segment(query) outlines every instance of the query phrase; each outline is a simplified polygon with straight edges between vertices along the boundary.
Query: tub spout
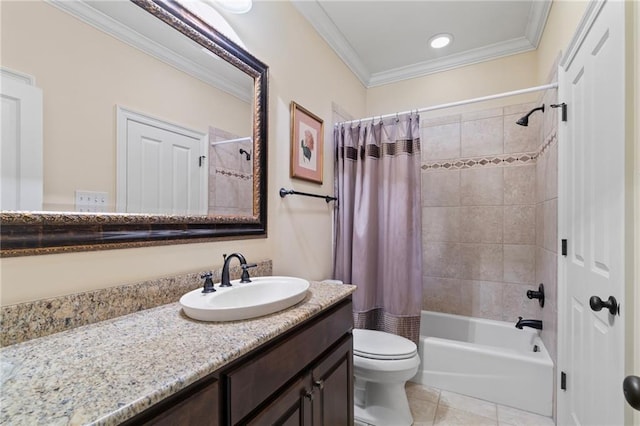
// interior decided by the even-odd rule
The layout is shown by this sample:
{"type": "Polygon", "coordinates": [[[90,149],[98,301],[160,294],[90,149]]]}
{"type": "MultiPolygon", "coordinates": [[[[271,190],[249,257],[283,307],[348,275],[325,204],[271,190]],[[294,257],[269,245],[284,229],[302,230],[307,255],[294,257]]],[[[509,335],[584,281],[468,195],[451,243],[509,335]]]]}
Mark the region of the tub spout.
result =
{"type": "Polygon", "coordinates": [[[523,327],[528,327],[541,330],[543,329],[542,321],[540,320],[528,319],[524,319],[520,316],[518,321],[515,326],[515,327],[519,329],[523,329],[523,327]]]}

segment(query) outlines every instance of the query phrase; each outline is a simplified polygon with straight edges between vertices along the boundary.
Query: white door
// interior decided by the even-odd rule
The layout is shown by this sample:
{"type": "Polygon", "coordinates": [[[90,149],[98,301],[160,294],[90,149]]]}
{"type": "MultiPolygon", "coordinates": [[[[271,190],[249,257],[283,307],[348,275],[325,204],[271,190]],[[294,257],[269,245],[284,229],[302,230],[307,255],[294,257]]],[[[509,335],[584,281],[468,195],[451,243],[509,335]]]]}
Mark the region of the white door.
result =
{"type": "Polygon", "coordinates": [[[43,114],[42,93],[41,89],[32,85],[25,80],[12,77],[13,74],[4,71],[0,74],[1,120],[0,158],[1,166],[0,191],[0,210],[22,210],[39,211],[43,209],[43,168],[42,164],[43,152],[43,114]]]}
{"type": "Polygon", "coordinates": [[[119,108],[118,131],[118,173],[117,206],[119,212],[161,214],[194,215],[205,214],[207,202],[203,198],[202,183],[206,182],[207,164],[202,155],[206,141],[206,135],[171,124],[130,112],[119,108]]]}
{"type": "Polygon", "coordinates": [[[621,383],[624,378],[625,260],[625,121],[624,2],[607,1],[600,3],[591,3],[585,26],[574,41],[559,70],[560,100],[568,105],[568,121],[559,125],[559,238],[567,240],[567,255],[559,257],[559,334],[558,371],[566,373],[566,390],[558,390],[558,425],[624,425],[624,400],[621,383]],[[595,296],[606,302],[612,295],[620,306],[619,314],[614,307],[612,315],[607,308],[599,310],[591,308],[590,300],[595,296]]]}

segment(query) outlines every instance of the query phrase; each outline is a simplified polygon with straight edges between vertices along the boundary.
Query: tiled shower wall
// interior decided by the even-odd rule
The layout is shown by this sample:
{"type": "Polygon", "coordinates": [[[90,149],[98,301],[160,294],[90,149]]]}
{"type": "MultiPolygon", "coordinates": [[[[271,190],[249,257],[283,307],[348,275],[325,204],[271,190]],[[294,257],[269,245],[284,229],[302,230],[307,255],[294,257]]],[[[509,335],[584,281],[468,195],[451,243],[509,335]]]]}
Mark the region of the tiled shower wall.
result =
{"type": "Polygon", "coordinates": [[[557,103],[557,89],[545,91],[541,101],[548,108],[545,112],[538,149],[539,154],[536,163],[536,283],[544,283],[546,299],[542,317],[544,328],[541,336],[555,363],[557,359],[557,319],[558,315],[557,294],[557,253],[558,242],[557,229],[558,195],[558,144],[557,137],[559,109],[551,109],[548,105],[557,103]]]}
{"type": "Polygon", "coordinates": [[[251,216],[253,212],[253,146],[251,141],[216,144],[214,143],[238,138],[238,136],[215,128],[209,128],[209,135],[209,204],[208,215],[232,215],[251,216]],[[249,159],[238,151],[242,148],[251,154],[249,159]]]}
{"type": "Polygon", "coordinates": [[[537,301],[526,298],[526,290],[537,288],[543,273],[538,274],[536,259],[546,255],[542,247],[537,246],[540,232],[535,232],[539,201],[536,183],[539,173],[537,158],[544,115],[538,111],[530,117],[528,127],[516,125],[516,120],[538,104],[532,103],[422,120],[422,191],[423,213],[423,309],[514,322],[520,317],[544,319],[537,301]]]}

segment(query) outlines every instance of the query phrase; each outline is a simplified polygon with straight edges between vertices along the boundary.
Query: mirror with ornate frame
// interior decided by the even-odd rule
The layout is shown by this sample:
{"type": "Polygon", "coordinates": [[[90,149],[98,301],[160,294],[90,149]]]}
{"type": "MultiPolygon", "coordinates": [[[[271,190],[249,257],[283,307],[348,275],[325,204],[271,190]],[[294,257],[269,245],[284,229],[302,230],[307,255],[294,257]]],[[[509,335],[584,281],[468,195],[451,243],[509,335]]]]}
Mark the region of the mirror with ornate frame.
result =
{"type": "MultiPolygon", "coordinates": [[[[100,213],[90,213],[61,208],[25,209],[4,209],[0,213],[0,254],[4,257],[76,251],[93,250],[206,241],[222,238],[266,236],[267,216],[267,158],[266,153],[267,139],[268,67],[245,50],[179,3],[171,0],[131,0],[131,5],[152,17],[154,22],[161,22],[171,34],[157,37],[156,43],[169,45],[172,34],[180,34],[206,53],[210,61],[224,63],[226,67],[239,71],[249,83],[249,116],[248,120],[249,144],[247,156],[251,187],[248,213],[220,213],[209,210],[187,211],[181,214],[157,212],[115,209],[100,213]]],[[[45,126],[44,137],[47,142],[47,132],[53,125],[45,126]]],[[[105,57],[105,61],[118,60],[105,57]]],[[[208,141],[212,141],[211,128],[208,141]]],[[[126,63],[121,64],[126,70],[126,63]]]]}

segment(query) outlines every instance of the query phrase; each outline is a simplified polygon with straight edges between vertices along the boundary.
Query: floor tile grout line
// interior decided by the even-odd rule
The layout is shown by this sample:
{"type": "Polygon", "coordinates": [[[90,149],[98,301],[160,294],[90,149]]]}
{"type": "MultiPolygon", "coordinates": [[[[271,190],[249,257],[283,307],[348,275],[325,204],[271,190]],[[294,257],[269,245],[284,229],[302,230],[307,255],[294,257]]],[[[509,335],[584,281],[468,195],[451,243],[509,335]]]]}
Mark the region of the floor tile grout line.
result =
{"type": "MultiPolygon", "coordinates": [[[[502,405],[497,403],[493,403],[489,401],[484,401],[493,405],[495,412],[495,418],[487,417],[481,413],[465,409],[460,407],[442,406],[447,409],[451,409],[463,412],[486,419],[498,426],[505,425],[503,426],[511,425],[511,423],[501,421],[499,412],[501,407],[502,407],[519,412],[526,416],[532,415],[537,416],[535,413],[531,413],[502,405]]],[[[440,389],[424,386],[420,384],[415,384],[424,389],[430,389],[438,393],[437,401],[435,404],[435,410],[431,421],[423,422],[417,422],[427,424],[429,423],[433,426],[437,425],[437,415],[441,406],[442,398],[442,390],[440,389]]],[[[425,402],[431,402],[418,398],[412,398],[409,399],[425,402]]],[[[465,395],[450,392],[453,394],[463,396],[465,395]]],[[[442,424],[446,426],[446,420],[442,424]]],[[[542,417],[546,418],[546,416],[539,416],[542,417]]]]}

